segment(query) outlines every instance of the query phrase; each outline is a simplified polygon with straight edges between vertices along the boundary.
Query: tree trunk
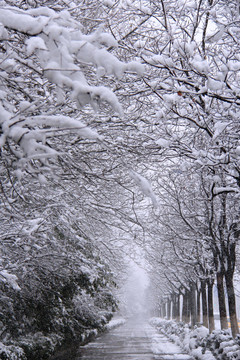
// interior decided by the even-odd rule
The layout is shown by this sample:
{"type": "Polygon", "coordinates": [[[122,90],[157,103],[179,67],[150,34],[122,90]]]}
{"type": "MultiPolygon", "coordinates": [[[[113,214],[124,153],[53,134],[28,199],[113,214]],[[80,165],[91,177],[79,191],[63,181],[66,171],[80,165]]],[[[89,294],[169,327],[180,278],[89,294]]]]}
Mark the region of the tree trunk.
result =
{"type": "Polygon", "coordinates": [[[169,321],[171,317],[171,300],[168,299],[166,305],[166,317],[169,321]]]}
{"type": "Polygon", "coordinates": [[[186,290],[184,295],[183,296],[183,300],[182,317],[182,321],[186,323],[188,323],[190,319],[189,315],[188,298],[188,291],[186,290]]]}
{"type": "Polygon", "coordinates": [[[200,323],[200,319],[201,321],[200,316],[200,296],[201,294],[199,289],[197,287],[197,323],[200,323]]]}
{"type": "Polygon", "coordinates": [[[179,293],[176,297],[176,320],[179,321],[180,321],[180,295],[179,293]]]}
{"type": "Polygon", "coordinates": [[[172,319],[176,319],[177,315],[177,297],[174,293],[172,296],[172,319]]]}
{"type": "Polygon", "coordinates": [[[162,315],[164,319],[166,316],[166,303],[163,303],[162,306],[162,315]]]}
{"type": "Polygon", "coordinates": [[[187,293],[187,323],[190,323],[191,307],[191,293],[189,290],[187,293]]]}
{"type": "Polygon", "coordinates": [[[196,324],[197,317],[196,316],[196,287],[195,283],[193,283],[191,284],[190,293],[190,303],[191,319],[191,325],[193,328],[196,324]]]}
{"type": "Polygon", "coordinates": [[[162,318],[163,318],[162,309],[162,305],[160,302],[159,309],[159,317],[162,318]]]}
{"type": "Polygon", "coordinates": [[[213,303],[213,287],[214,281],[210,279],[208,281],[208,310],[209,328],[209,332],[211,333],[215,328],[214,318],[213,303]]]}
{"type": "Polygon", "coordinates": [[[175,319],[175,296],[173,293],[171,296],[172,311],[171,315],[171,319],[175,319]]]}
{"type": "Polygon", "coordinates": [[[238,322],[236,312],[235,293],[233,282],[233,273],[231,272],[227,272],[225,275],[226,284],[228,297],[229,312],[231,325],[232,335],[235,338],[238,333],[239,333],[238,322]]]}
{"type": "Polygon", "coordinates": [[[208,313],[207,304],[206,287],[206,282],[205,280],[201,280],[201,286],[202,302],[202,306],[203,322],[203,326],[207,327],[208,329],[208,313]]]}
{"type": "Polygon", "coordinates": [[[224,285],[223,281],[224,279],[223,274],[222,272],[218,272],[217,275],[217,286],[218,294],[219,310],[221,326],[221,329],[228,329],[227,315],[226,311],[225,296],[224,285]]]}

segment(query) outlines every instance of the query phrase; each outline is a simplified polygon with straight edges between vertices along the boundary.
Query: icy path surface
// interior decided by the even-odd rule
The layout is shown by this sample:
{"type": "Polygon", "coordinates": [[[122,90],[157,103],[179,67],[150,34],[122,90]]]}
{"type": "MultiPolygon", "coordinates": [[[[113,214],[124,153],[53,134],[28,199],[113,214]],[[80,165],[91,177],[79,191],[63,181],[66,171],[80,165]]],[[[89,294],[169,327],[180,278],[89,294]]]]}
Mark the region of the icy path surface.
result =
{"type": "Polygon", "coordinates": [[[146,322],[148,321],[140,320],[132,320],[127,322],[123,325],[105,334],[104,334],[85,346],[81,346],[78,351],[75,358],[71,360],[113,360],[159,360],[194,360],[188,355],[183,353],[181,349],[172,343],[165,337],[157,332],[158,331],[146,322]]]}

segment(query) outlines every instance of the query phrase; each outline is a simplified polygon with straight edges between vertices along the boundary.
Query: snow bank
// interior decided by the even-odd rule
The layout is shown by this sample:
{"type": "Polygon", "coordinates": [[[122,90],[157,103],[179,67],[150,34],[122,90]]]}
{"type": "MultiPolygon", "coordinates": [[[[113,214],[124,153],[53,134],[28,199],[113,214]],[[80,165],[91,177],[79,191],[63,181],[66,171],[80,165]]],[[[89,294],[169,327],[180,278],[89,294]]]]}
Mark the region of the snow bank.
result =
{"type": "Polygon", "coordinates": [[[127,321],[123,318],[116,318],[114,319],[113,319],[104,327],[108,330],[110,330],[114,328],[124,324],[127,321]]]}
{"type": "Polygon", "coordinates": [[[234,340],[231,336],[229,331],[216,330],[209,334],[209,330],[203,326],[195,327],[194,329],[190,329],[189,325],[182,322],[178,323],[172,320],[167,320],[159,318],[152,318],[150,321],[151,325],[156,327],[161,332],[173,341],[197,360],[233,360],[240,359],[240,334],[234,340]]]}
{"type": "MultiPolygon", "coordinates": [[[[108,331],[114,328],[124,324],[127,321],[123,318],[115,318],[109,321],[100,331],[104,331],[106,330],[108,331]]],[[[85,332],[81,335],[81,339],[83,343],[88,343],[91,339],[96,337],[99,334],[99,329],[88,329],[84,331],[85,332]]]]}

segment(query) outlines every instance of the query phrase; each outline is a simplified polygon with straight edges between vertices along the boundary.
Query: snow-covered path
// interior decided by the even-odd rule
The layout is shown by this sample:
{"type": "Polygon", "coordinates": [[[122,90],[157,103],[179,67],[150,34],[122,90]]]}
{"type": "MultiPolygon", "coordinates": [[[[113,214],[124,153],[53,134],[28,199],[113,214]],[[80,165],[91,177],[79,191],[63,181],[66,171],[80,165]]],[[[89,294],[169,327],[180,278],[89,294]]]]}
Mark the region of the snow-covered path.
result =
{"type": "Polygon", "coordinates": [[[138,320],[134,321],[132,320],[127,322],[123,325],[99,337],[92,342],[84,346],[80,347],[74,360],[129,360],[127,359],[136,360],[193,360],[189,355],[183,353],[181,349],[172,343],[165,337],[157,332],[156,329],[143,320],[138,320]]]}

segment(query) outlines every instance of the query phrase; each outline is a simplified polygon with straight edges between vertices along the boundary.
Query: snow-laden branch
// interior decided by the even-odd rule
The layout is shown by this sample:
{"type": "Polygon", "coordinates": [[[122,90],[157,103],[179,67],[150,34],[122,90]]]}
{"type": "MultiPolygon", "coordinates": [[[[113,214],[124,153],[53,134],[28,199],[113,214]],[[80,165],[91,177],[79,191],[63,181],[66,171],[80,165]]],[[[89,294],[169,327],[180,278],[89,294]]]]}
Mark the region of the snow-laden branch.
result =
{"type": "Polygon", "coordinates": [[[158,207],[158,202],[156,197],[152,189],[151,185],[147,179],[141,175],[130,169],[129,168],[129,173],[131,177],[135,182],[138,186],[143,194],[148,197],[150,197],[154,206],[154,207],[158,207]]]}
{"type": "Polygon", "coordinates": [[[57,155],[57,151],[49,146],[45,139],[55,136],[59,131],[75,132],[81,138],[99,140],[103,139],[96,131],[83,124],[76,114],[77,109],[89,104],[97,111],[101,103],[108,104],[119,116],[123,116],[123,110],[116,96],[112,90],[102,85],[98,86],[93,85],[92,79],[101,76],[111,76],[121,78],[125,72],[133,72],[139,75],[144,73],[144,66],[136,61],[126,63],[119,60],[103,47],[116,47],[118,44],[112,35],[104,32],[101,27],[91,34],[85,35],[82,31],[82,26],[66,11],[57,12],[51,9],[42,7],[25,11],[15,7],[3,7],[0,14],[1,32],[2,43],[6,50],[0,57],[1,83],[0,110],[0,124],[2,132],[0,144],[3,148],[9,138],[15,145],[14,151],[18,158],[37,159],[47,158],[57,155]],[[75,110],[71,118],[64,113],[66,103],[71,101],[75,110]],[[8,93],[12,93],[13,103],[6,101],[8,93]],[[61,113],[56,109],[54,113],[51,108],[56,105],[61,106],[61,113]],[[31,100],[27,107],[20,105],[27,100],[31,100]],[[19,45],[11,40],[20,37],[19,45]],[[93,65],[97,70],[97,77],[93,70],[93,65]],[[91,78],[91,86],[87,81],[91,78]]]}

